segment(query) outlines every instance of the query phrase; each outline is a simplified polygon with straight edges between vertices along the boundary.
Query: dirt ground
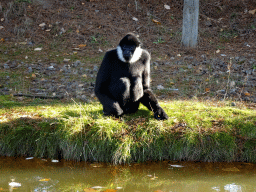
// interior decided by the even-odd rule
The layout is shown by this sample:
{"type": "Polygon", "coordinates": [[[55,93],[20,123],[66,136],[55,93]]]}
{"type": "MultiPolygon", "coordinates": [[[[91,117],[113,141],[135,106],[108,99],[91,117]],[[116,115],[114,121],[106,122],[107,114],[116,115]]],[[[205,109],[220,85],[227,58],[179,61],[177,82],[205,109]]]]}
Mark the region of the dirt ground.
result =
{"type": "Polygon", "coordinates": [[[255,53],[256,43],[255,37],[256,33],[256,0],[210,0],[200,1],[199,32],[198,48],[192,49],[186,49],[181,46],[183,1],[145,0],[138,0],[132,1],[126,0],[112,1],[98,0],[2,0],[0,6],[0,94],[14,94],[20,92],[30,94],[62,95],[66,92],[79,99],[88,98],[94,98],[93,88],[97,71],[105,51],[116,47],[121,38],[128,32],[134,32],[139,35],[144,47],[152,54],[152,88],[159,97],[163,99],[200,97],[218,99],[230,99],[236,101],[245,101],[253,105],[256,101],[256,57],[255,53]],[[41,51],[34,50],[41,47],[41,51]],[[22,81],[22,86],[18,85],[22,81]],[[70,88],[66,85],[70,83],[70,88]]]}

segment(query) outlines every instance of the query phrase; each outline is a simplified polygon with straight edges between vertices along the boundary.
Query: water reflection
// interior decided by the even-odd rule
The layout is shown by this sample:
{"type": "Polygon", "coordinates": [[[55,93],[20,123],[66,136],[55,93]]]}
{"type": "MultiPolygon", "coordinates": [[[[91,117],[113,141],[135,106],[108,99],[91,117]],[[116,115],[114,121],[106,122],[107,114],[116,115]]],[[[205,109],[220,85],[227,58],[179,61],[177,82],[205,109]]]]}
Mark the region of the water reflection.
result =
{"type": "Polygon", "coordinates": [[[224,190],[232,192],[242,192],[242,189],[240,185],[236,185],[234,182],[233,184],[229,184],[224,186],[224,190]]]}
{"type": "Polygon", "coordinates": [[[9,184],[9,191],[13,192],[11,191],[13,191],[13,189],[20,187],[21,187],[21,183],[15,182],[15,180],[12,176],[11,181],[9,184]]]}
{"type": "Polygon", "coordinates": [[[169,192],[218,191],[229,192],[256,191],[256,187],[255,183],[256,177],[256,168],[255,164],[245,163],[212,163],[190,162],[172,162],[166,161],[158,163],[152,163],[135,164],[120,166],[116,166],[99,163],[77,163],[64,161],[56,162],[34,158],[24,159],[26,158],[0,158],[0,191],[32,191],[36,192],[67,191],[111,191],[124,191],[149,192],[160,191],[169,192]]]}

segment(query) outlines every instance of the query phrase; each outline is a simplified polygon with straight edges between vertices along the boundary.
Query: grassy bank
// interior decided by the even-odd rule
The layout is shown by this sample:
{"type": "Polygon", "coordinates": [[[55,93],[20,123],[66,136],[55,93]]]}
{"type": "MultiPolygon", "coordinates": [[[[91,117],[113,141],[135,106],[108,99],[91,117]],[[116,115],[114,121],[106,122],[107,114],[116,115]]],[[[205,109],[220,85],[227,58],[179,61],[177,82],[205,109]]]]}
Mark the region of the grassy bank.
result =
{"type": "Polygon", "coordinates": [[[200,102],[196,100],[184,101],[168,101],[161,104],[171,118],[167,121],[158,121],[154,119],[152,113],[142,106],[136,114],[127,115],[120,119],[102,116],[102,107],[98,102],[84,104],[75,102],[69,103],[35,99],[26,99],[22,101],[18,101],[10,96],[0,96],[0,156],[32,156],[48,158],[62,158],[70,160],[96,161],[117,163],[126,163],[135,161],[140,162],[150,160],[166,160],[219,161],[239,161],[256,162],[256,111],[249,109],[242,105],[238,105],[234,107],[228,102],[200,102]]]}

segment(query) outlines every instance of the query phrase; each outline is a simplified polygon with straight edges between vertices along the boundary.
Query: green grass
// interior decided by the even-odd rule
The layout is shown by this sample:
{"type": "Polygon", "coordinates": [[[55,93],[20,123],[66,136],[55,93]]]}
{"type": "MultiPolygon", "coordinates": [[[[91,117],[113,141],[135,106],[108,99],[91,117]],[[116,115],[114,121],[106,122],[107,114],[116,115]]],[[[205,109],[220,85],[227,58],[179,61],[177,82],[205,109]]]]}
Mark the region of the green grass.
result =
{"type": "Polygon", "coordinates": [[[166,121],[158,121],[153,118],[153,114],[141,105],[138,112],[130,115],[126,115],[121,119],[103,116],[102,111],[102,106],[97,102],[83,104],[75,102],[60,102],[36,99],[26,99],[22,102],[18,102],[13,98],[9,96],[0,96],[0,155],[5,156],[32,156],[48,158],[62,158],[70,160],[83,161],[90,161],[111,162],[116,164],[134,162],[143,162],[149,160],[155,161],[160,160],[221,161],[241,161],[256,162],[256,157],[255,153],[256,149],[256,112],[251,109],[231,107],[226,103],[214,103],[200,102],[196,100],[186,101],[169,101],[161,104],[166,111],[170,118],[166,121]]]}

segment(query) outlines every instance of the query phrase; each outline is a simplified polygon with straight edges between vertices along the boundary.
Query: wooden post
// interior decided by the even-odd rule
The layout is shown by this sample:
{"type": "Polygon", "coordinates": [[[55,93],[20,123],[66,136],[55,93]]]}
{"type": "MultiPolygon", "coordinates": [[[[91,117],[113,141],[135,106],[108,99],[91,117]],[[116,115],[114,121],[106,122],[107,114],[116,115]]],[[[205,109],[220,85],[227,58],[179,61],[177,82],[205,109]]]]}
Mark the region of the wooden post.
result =
{"type": "Polygon", "coordinates": [[[197,43],[198,33],[198,27],[199,9],[199,0],[184,0],[183,16],[183,20],[182,39],[182,45],[188,48],[192,48],[196,47],[197,43]]]}

